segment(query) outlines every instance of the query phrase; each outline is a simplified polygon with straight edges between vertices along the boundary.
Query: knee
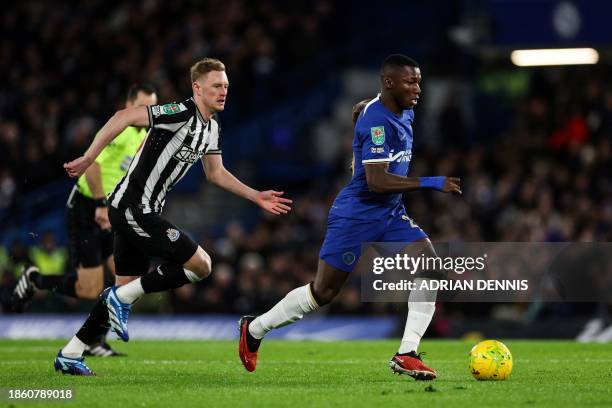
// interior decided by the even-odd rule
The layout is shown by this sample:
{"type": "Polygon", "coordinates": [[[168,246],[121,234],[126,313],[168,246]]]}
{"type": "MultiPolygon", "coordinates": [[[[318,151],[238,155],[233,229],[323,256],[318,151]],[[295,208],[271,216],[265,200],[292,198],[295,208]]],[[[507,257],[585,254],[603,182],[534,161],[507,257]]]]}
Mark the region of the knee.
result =
{"type": "Polygon", "coordinates": [[[313,296],[315,300],[320,307],[330,303],[337,295],[339,292],[339,288],[336,288],[324,285],[319,284],[315,281],[311,286],[313,296]]]}
{"type": "Polygon", "coordinates": [[[212,268],[212,261],[210,256],[203,249],[199,248],[195,255],[196,258],[194,263],[187,268],[194,273],[201,279],[207,278],[211,274],[212,268]]]}

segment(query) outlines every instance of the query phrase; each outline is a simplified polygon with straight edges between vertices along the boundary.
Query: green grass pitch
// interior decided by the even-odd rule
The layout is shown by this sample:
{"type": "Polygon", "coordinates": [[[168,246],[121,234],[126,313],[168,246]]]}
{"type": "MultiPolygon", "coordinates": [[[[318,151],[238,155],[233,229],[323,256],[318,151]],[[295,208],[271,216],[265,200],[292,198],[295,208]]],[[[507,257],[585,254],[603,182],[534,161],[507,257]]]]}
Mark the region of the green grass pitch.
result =
{"type": "Polygon", "coordinates": [[[509,379],[501,382],[479,382],[473,379],[467,369],[468,353],[473,343],[461,341],[425,341],[420,348],[428,353],[424,360],[438,371],[440,379],[430,382],[417,382],[409,377],[393,375],[387,366],[387,361],[395,351],[399,341],[300,342],[296,341],[265,341],[261,347],[258,368],[255,373],[247,373],[238,361],[236,341],[133,341],[126,344],[113,341],[113,346],[129,355],[121,358],[87,358],[88,365],[98,373],[97,377],[75,377],[58,374],[53,371],[52,362],[63,341],[34,341],[2,340],[0,344],[0,387],[36,389],[75,389],[75,399],[70,402],[18,402],[2,400],[0,406],[123,407],[224,407],[328,406],[347,407],[376,406],[402,407],[411,406],[477,407],[522,406],[612,406],[612,347],[608,345],[588,345],[559,341],[506,341],[514,357],[514,369],[509,379]]]}

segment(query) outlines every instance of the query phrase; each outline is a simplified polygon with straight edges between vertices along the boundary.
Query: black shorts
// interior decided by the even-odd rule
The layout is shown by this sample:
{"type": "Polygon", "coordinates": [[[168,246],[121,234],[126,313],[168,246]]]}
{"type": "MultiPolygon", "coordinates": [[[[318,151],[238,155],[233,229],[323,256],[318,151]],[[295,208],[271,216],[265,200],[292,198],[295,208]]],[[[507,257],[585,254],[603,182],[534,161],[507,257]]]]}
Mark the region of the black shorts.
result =
{"type": "Polygon", "coordinates": [[[133,210],[129,208],[117,209],[109,205],[109,218],[112,225],[114,236],[114,255],[116,275],[121,276],[141,276],[149,272],[150,258],[161,258],[181,265],[188,261],[196,252],[198,245],[181,230],[155,213],[142,214],[139,210],[133,210]]]}
{"type": "Polygon", "coordinates": [[[96,206],[93,200],[82,195],[75,187],[72,192],[68,200],[66,210],[66,219],[69,242],[69,247],[70,261],[73,268],[85,267],[89,268],[101,266],[104,260],[113,254],[113,233],[109,230],[102,230],[95,221],[95,214],[96,206]]]}

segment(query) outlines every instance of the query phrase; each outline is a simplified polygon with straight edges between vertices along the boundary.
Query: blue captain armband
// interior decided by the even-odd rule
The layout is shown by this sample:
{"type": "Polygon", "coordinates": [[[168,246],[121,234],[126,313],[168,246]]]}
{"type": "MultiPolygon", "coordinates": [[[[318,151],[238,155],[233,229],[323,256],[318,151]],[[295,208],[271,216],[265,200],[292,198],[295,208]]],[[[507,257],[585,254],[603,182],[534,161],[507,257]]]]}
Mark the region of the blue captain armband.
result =
{"type": "Polygon", "coordinates": [[[435,177],[419,177],[420,185],[423,188],[432,188],[439,191],[443,191],[443,188],[445,183],[446,177],[444,176],[437,176],[435,177]]]}

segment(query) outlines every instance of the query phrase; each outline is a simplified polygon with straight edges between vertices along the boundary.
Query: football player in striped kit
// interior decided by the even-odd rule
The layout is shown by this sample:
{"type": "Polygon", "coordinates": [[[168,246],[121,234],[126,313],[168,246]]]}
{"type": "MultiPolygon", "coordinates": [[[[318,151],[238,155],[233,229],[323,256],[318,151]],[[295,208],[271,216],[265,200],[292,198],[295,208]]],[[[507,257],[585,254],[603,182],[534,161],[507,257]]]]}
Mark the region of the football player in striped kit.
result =
{"type": "Polygon", "coordinates": [[[251,201],[272,214],[286,214],[290,209],[291,200],[284,198],[281,191],[258,191],[242,183],[222,166],[220,126],[215,114],[224,110],[229,84],[223,62],[207,57],[191,66],[192,97],[182,102],[128,109],[117,112],[105,125],[84,155],[64,166],[70,177],[78,177],[89,167],[105,145],[127,126],[149,126],[150,130],[141,149],[137,153],[126,174],[108,198],[110,219],[115,239],[114,253],[118,285],[106,289],[82,328],[58,354],[55,361],[56,370],[73,375],[93,375],[82,359],[83,335],[108,321],[112,329],[125,341],[129,340],[127,323],[132,304],[145,294],[169,290],[206,278],[211,272],[211,257],[178,227],[160,216],[167,193],[196,161],[201,159],[208,181],[251,201]],[[165,262],[149,272],[150,260],[153,256],[163,258],[165,262]]]}

